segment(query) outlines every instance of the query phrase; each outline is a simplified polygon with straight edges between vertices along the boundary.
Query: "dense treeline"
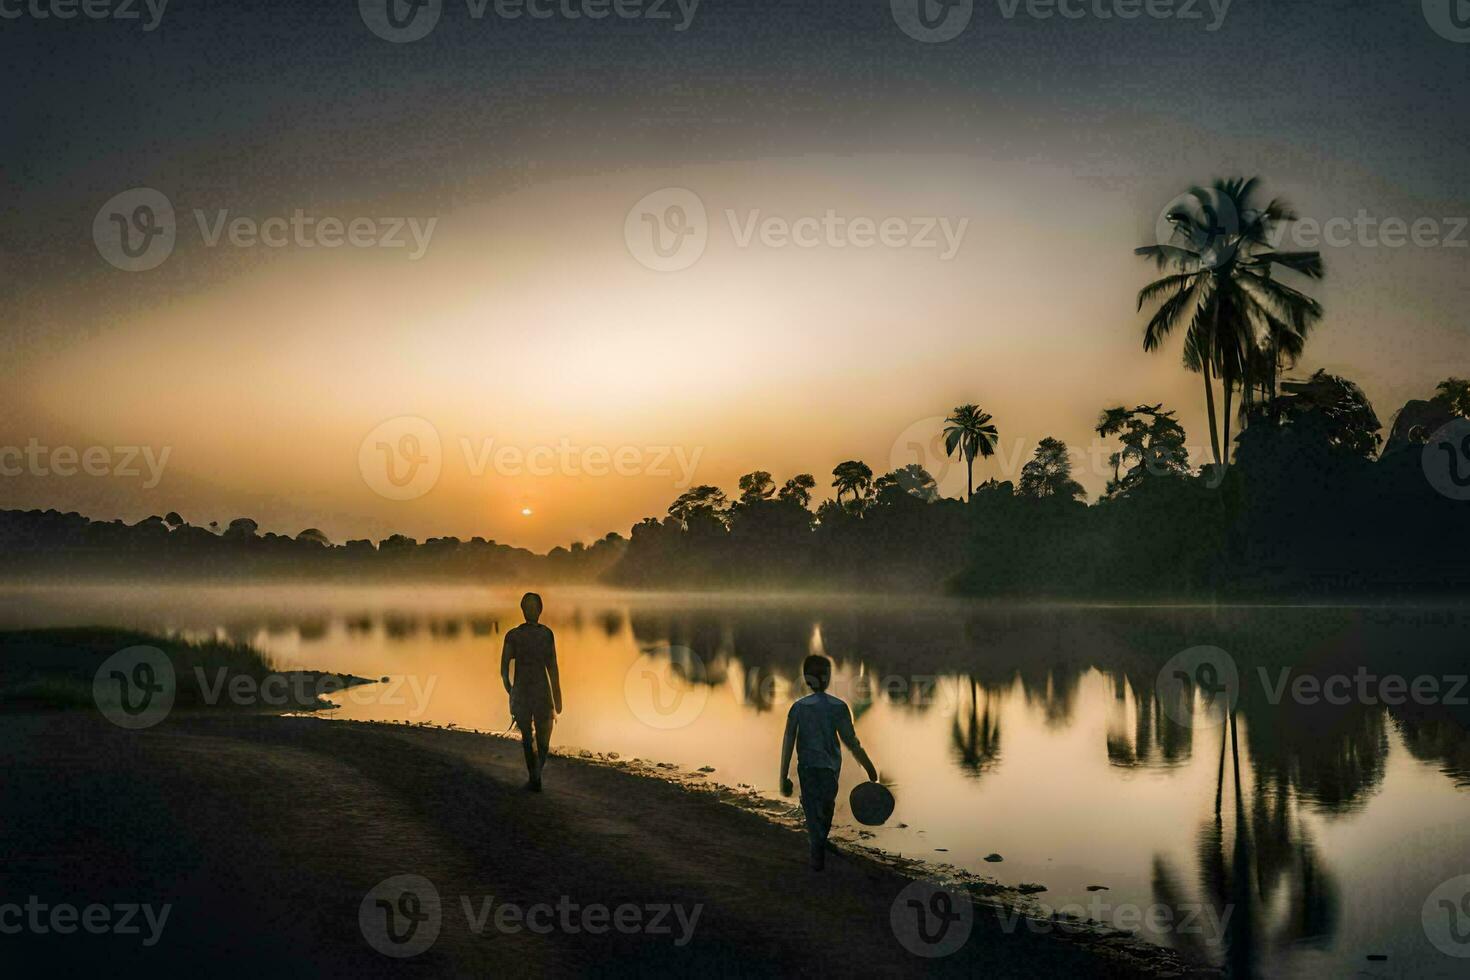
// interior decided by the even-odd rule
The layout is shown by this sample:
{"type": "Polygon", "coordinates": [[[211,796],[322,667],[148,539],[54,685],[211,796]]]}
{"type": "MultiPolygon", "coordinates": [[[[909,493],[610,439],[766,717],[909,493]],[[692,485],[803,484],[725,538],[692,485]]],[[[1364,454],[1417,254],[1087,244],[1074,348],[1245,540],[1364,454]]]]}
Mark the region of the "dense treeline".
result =
{"type": "MultiPolygon", "coordinates": [[[[769,473],[757,472],[742,478],[742,495],[730,504],[718,487],[696,487],[677,498],[664,521],[649,519],[634,527],[627,552],[606,578],[617,584],[650,587],[796,587],[834,589],[941,588],[983,596],[1157,600],[1189,599],[1453,596],[1470,583],[1470,565],[1462,557],[1470,541],[1470,503],[1443,494],[1426,476],[1424,454],[1440,452],[1420,426],[1395,428],[1396,439],[1380,454],[1379,420],[1359,388],[1347,380],[1320,372],[1305,382],[1282,382],[1283,393],[1254,408],[1249,424],[1235,439],[1231,465],[1188,466],[1182,427],[1160,405],[1105,410],[1096,431],[1121,439],[1114,477],[1097,503],[1085,504],[1064,444],[1043,438],[1016,483],[988,480],[975,488],[968,502],[936,498],[932,479],[917,465],[875,479],[861,461],[845,461],[832,472],[835,498],[810,511],[805,496],[785,490],[773,497],[769,473]]],[[[1404,409],[1446,424],[1468,413],[1465,382],[1450,378],[1435,398],[1404,409]]],[[[968,414],[956,408],[950,424],[968,414]]]]}
{"type": "Polygon", "coordinates": [[[541,555],[478,537],[465,541],[452,537],[430,538],[422,543],[398,533],[375,543],[363,538],[336,545],[316,528],[305,529],[294,537],[267,532],[262,535],[255,520],[238,517],[225,527],[192,525],[173,512],[128,525],[121,521],[94,521],[75,513],[33,510],[0,512],[0,575],[9,578],[58,577],[126,578],[131,579],[293,577],[363,579],[593,580],[617,560],[626,541],[612,533],[589,547],[579,543],[541,555]]]}
{"type": "Polygon", "coordinates": [[[813,513],[809,506],[813,477],[801,473],[776,494],[769,474],[761,470],[743,477],[741,497],[729,504],[719,488],[701,485],[678,497],[664,520],[649,518],[634,526],[625,556],[605,577],[609,583],[633,587],[890,589],[939,584],[961,567],[966,547],[966,516],[963,502],[938,498],[931,478],[915,465],[919,481],[906,489],[896,479],[872,481],[870,469],[858,462],[856,470],[837,467],[838,499],[825,502],[813,513]]]}

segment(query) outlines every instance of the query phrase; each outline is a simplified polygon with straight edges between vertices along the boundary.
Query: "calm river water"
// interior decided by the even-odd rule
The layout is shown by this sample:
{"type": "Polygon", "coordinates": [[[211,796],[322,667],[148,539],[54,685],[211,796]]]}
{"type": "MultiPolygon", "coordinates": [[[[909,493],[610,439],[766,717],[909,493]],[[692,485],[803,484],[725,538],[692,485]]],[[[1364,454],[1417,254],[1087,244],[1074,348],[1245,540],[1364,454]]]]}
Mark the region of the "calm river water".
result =
{"type": "MultiPolygon", "coordinates": [[[[825,652],[837,665],[833,690],[853,704],[859,735],[898,798],[897,812],[871,842],[894,852],[962,866],[1009,884],[1039,883],[1041,904],[1136,928],[1155,941],[1185,947],[1244,976],[1465,976],[1469,961],[1470,869],[1470,689],[1463,688],[1470,610],[1016,607],[936,599],[655,595],[545,588],[546,623],[556,631],[566,701],[555,743],[696,768],[712,765],[715,780],[776,795],[780,735],[806,653],[825,652]]],[[[338,718],[428,722],[499,731],[510,723],[497,671],[503,631],[519,622],[518,591],[455,587],[104,587],[0,590],[0,626],[113,625],[249,641],[280,664],[391,679],[338,696],[338,718]]],[[[844,798],[861,769],[847,759],[837,823],[854,831],[844,798]]]]}

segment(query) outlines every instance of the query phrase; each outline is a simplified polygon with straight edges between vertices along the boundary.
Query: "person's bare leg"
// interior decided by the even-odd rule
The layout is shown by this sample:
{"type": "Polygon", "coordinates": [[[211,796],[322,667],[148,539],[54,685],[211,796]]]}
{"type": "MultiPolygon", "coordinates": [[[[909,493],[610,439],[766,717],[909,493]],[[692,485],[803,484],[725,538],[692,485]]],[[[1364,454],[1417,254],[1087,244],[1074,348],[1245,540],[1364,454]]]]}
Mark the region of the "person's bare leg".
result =
{"type": "Polygon", "coordinates": [[[539,768],[537,764],[537,753],[532,728],[533,723],[531,718],[517,720],[517,724],[520,729],[524,759],[528,775],[527,789],[533,788],[539,778],[539,768]]]}

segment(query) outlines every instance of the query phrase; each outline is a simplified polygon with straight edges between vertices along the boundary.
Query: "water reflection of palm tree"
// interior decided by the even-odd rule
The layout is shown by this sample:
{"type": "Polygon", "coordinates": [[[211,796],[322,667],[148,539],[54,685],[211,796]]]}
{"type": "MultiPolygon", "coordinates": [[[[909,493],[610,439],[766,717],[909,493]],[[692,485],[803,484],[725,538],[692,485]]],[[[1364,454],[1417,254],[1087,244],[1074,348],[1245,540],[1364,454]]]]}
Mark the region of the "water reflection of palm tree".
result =
{"type": "Polygon", "coordinates": [[[951,743],[960,766],[969,776],[976,777],[994,768],[1000,762],[1001,736],[998,711],[993,710],[990,690],[986,690],[986,704],[982,712],[978,706],[978,685],[972,675],[969,679],[970,695],[970,706],[967,720],[962,714],[963,708],[957,705],[951,731],[951,743]]]}
{"type": "Polygon", "coordinates": [[[1201,901],[1193,901],[1166,859],[1155,855],[1152,882],[1155,901],[1173,910],[1175,924],[1190,921],[1206,926],[1218,924],[1219,932],[1179,929],[1169,937],[1175,946],[1200,961],[1221,964],[1232,977],[1257,977],[1264,950],[1286,950],[1325,943],[1336,933],[1337,895],[1333,880],[1317,859],[1316,848],[1299,819],[1293,819],[1294,800],[1290,786],[1269,778],[1257,778],[1248,798],[1242,787],[1237,714],[1234,710],[1222,728],[1213,814],[1201,827],[1196,838],[1197,880],[1201,901]],[[1226,821],[1224,807],[1227,741],[1229,746],[1230,782],[1234,804],[1232,820],[1226,821]]]}

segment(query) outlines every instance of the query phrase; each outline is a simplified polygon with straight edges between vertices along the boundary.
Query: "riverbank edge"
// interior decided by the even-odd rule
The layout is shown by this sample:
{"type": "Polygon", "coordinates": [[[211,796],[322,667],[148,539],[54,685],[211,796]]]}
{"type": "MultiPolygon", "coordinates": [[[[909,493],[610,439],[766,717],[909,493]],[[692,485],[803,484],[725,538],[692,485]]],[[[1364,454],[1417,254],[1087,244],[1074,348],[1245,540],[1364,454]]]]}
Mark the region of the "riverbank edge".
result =
{"type": "MultiPolygon", "coordinates": [[[[1224,973],[1208,964],[1192,962],[1173,949],[1146,940],[1135,933],[1092,920],[1049,913],[1031,894],[954,865],[900,855],[835,832],[831,840],[849,860],[868,863],[908,879],[930,881],[969,895],[978,914],[1014,922],[1014,928],[1055,935],[1061,941],[1075,942],[1091,953],[1141,977],[1221,978],[1224,973]]],[[[719,805],[741,810],[794,833],[805,833],[799,805],[774,799],[743,783],[733,787],[708,778],[707,772],[687,771],[676,764],[636,757],[624,760],[617,752],[600,752],[576,746],[553,746],[551,753],[558,763],[597,767],[670,785],[719,805]]],[[[392,730],[409,729],[519,743],[519,737],[508,733],[423,722],[380,722],[334,719],[312,712],[310,716],[339,725],[392,730]]]]}

